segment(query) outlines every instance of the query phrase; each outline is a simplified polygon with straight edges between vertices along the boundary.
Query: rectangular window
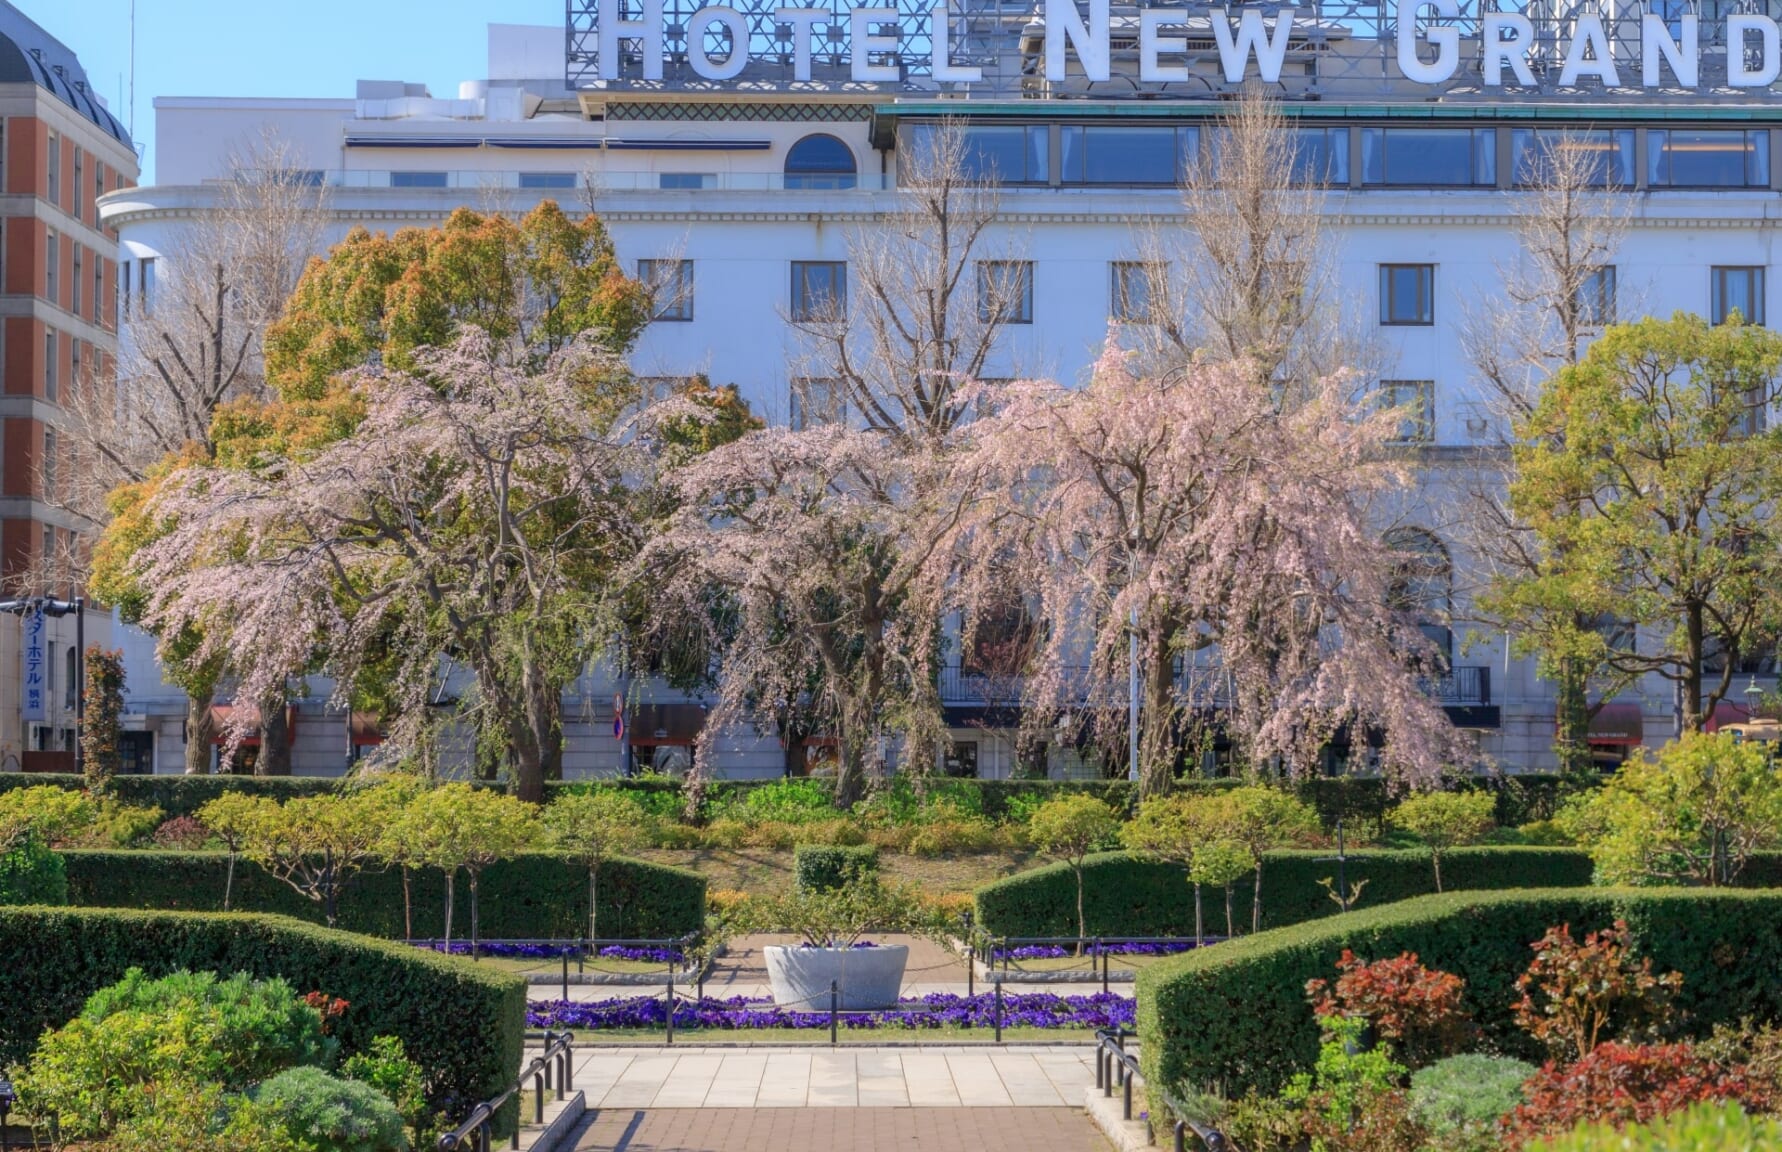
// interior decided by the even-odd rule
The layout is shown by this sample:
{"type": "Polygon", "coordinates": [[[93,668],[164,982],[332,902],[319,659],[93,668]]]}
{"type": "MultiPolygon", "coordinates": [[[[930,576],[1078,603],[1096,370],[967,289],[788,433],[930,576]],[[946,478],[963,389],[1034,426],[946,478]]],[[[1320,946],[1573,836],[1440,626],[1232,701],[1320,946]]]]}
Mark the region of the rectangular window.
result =
{"type": "MultiPolygon", "coordinates": [[[[959,166],[964,177],[974,182],[1001,184],[1044,184],[1050,181],[1049,155],[1050,131],[1046,124],[1020,125],[972,126],[959,129],[959,166]]],[[[939,128],[932,124],[911,124],[904,128],[899,144],[900,163],[908,168],[911,164],[930,167],[939,128]]]]}
{"type": "Polygon", "coordinates": [[[61,156],[60,137],[52,130],[47,138],[46,173],[47,199],[54,205],[60,205],[61,170],[61,156]]]}
{"type": "Polygon", "coordinates": [[[70,352],[71,350],[69,380],[71,389],[77,390],[77,395],[82,382],[82,342],[78,337],[70,336],[70,352]]]}
{"type": "Polygon", "coordinates": [[[1032,283],[1034,265],[1027,261],[978,261],[977,268],[978,312],[980,323],[1031,324],[1033,315],[1032,283]]]}
{"type": "Polygon", "coordinates": [[[1433,325],[1433,297],[1434,265],[1419,264],[1380,265],[1380,290],[1381,324],[1390,326],[1405,325],[1433,325]]]}
{"type": "Polygon", "coordinates": [[[1587,326],[1601,328],[1616,323],[1616,268],[1612,264],[1595,267],[1579,285],[1576,304],[1579,322],[1587,326]]]}
{"type": "Polygon", "coordinates": [[[828,378],[799,378],[793,380],[790,392],[790,416],[792,430],[804,430],[826,424],[845,423],[848,417],[847,403],[839,382],[828,378]]]}
{"type": "Polygon", "coordinates": [[[104,302],[103,291],[105,280],[105,259],[96,252],[93,259],[92,308],[93,316],[98,323],[107,324],[109,318],[103,315],[104,302]]]}
{"type": "Polygon", "coordinates": [[[1516,186],[1552,187],[1556,184],[1582,184],[1586,186],[1630,188],[1635,185],[1635,145],[1633,129],[1601,130],[1519,129],[1512,130],[1513,175],[1516,186]],[[1569,177],[1574,171],[1581,180],[1569,177]]]}
{"type": "Polygon", "coordinates": [[[1490,186],[1496,184],[1496,138],[1494,129],[1400,128],[1362,127],[1361,132],[1362,158],[1362,181],[1363,185],[1417,187],[1490,186]]]}
{"type": "Polygon", "coordinates": [[[84,280],[83,257],[83,247],[74,243],[72,253],[71,300],[70,309],[77,317],[82,314],[82,292],[84,280]]]}
{"type": "Polygon", "coordinates": [[[575,172],[521,172],[519,176],[519,188],[527,190],[574,190],[577,186],[578,178],[575,172]]]}
{"type": "Polygon", "coordinates": [[[658,187],[662,190],[704,190],[713,189],[718,186],[717,174],[683,172],[679,173],[658,173],[658,187]]]}
{"type": "Polygon", "coordinates": [[[1152,262],[1113,262],[1110,266],[1110,314],[1112,319],[1123,322],[1144,324],[1152,322],[1152,296],[1153,278],[1161,273],[1161,268],[1152,262]]]}
{"type": "Polygon", "coordinates": [[[1297,128],[1293,134],[1294,148],[1293,173],[1296,184],[1346,186],[1350,179],[1348,128],[1297,128]]]}
{"type": "Polygon", "coordinates": [[[58,361],[59,343],[57,334],[52,330],[45,332],[44,345],[44,398],[51,403],[58,401],[58,361]]]}
{"type": "Polygon", "coordinates": [[[134,262],[124,259],[118,265],[119,281],[119,295],[118,302],[120,319],[128,317],[131,313],[131,308],[134,292],[133,278],[135,273],[134,262]]]}
{"type": "Polygon", "coordinates": [[[442,189],[448,187],[448,173],[441,171],[395,171],[390,174],[392,188],[428,189],[442,189]]]}
{"type": "Polygon", "coordinates": [[[1653,129],[1648,131],[1648,183],[1653,187],[1736,187],[1768,188],[1770,181],[1769,133],[1767,129],[1749,130],[1695,130],[1653,129]]]}
{"type": "Polygon", "coordinates": [[[59,291],[60,251],[60,238],[56,232],[48,231],[46,241],[45,282],[45,296],[52,305],[59,307],[61,302],[59,291]]]}
{"type": "Polygon", "coordinates": [[[1433,441],[1435,424],[1433,380],[1381,380],[1376,395],[1380,410],[1396,412],[1399,418],[1399,428],[1393,440],[1402,444],[1426,444],[1433,441]]]}
{"type": "Polygon", "coordinates": [[[95,158],[94,166],[95,225],[98,221],[97,200],[105,195],[105,166],[95,158]]]}
{"type": "Polygon", "coordinates": [[[791,268],[791,314],[794,321],[822,321],[839,320],[845,317],[847,305],[847,265],[840,261],[793,261],[791,268]]]}
{"type": "MultiPolygon", "coordinates": [[[[56,432],[46,428],[43,435],[43,458],[41,470],[43,490],[43,494],[46,499],[54,499],[57,493],[57,471],[59,451],[56,432]]],[[[53,542],[53,528],[46,532],[46,541],[53,542]]]]}
{"type": "Polygon", "coordinates": [[[1192,128],[1099,126],[1069,126],[1061,128],[1062,181],[1067,184],[1112,185],[1171,185],[1181,182],[1184,167],[1198,149],[1198,131],[1192,128]]]}
{"type": "Polygon", "coordinates": [[[1713,267],[1711,271],[1711,322],[1717,325],[1727,323],[1736,312],[1744,324],[1765,325],[1765,269],[1761,267],[1713,267]]]}
{"type": "Polygon", "coordinates": [[[85,215],[83,198],[85,189],[84,172],[84,155],[82,147],[76,145],[73,150],[72,183],[74,194],[73,214],[77,220],[85,220],[85,215]]]}
{"type": "Polygon", "coordinates": [[[145,315],[152,311],[156,276],[156,259],[152,257],[143,257],[137,261],[138,280],[136,293],[138,310],[145,315]]]}
{"type": "Polygon", "coordinates": [[[692,260],[647,259],[638,261],[638,277],[650,292],[653,306],[652,319],[659,321],[691,321],[694,317],[694,270],[692,260]]]}

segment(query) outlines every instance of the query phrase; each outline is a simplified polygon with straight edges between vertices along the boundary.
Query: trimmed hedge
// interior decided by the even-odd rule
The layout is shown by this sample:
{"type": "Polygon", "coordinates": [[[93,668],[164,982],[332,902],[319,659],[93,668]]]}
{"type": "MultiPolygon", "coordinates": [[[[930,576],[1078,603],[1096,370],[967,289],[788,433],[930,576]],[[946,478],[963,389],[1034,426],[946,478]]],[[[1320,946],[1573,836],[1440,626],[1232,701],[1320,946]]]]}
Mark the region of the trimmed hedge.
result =
{"type": "Polygon", "coordinates": [[[24,904],[61,905],[68,903],[68,887],[65,862],[59,854],[33,839],[28,839],[5,854],[0,854],[0,905],[20,905],[24,904]]]}
{"type": "Polygon", "coordinates": [[[365,1049],[376,1035],[400,1036],[408,1054],[426,1069],[437,1102],[453,1117],[462,1116],[471,1104],[500,1092],[520,1067],[524,1031],[527,987],[519,979],[464,960],[269,915],[154,912],[26,907],[0,909],[0,972],[6,973],[5,993],[0,996],[0,1067],[27,1058],[42,1033],[76,1016],[91,993],[118,980],[133,965],[156,977],[182,969],[283,977],[300,991],[321,991],[347,1000],[351,1007],[332,1027],[346,1054],[365,1049]]]}
{"type": "MultiPolygon", "coordinates": [[[[1085,865],[1085,914],[1090,935],[1169,936],[1193,935],[1193,894],[1183,867],[1130,853],[1118,852],[1090,856],[1085,865]]],[[[1075,881],[1068,864],[1054,864],[1020,873],[978,889],[975,898],[977,920],[986,930],[998,936],[1055,936],[1076,934],[1075,881]]],[[[1478,847],[1449,850],[1442,859],[1445,888],[1452,890],[1586,886],[1591,882],[1592,864],[1586,852],[1573,848],[1478,847]]],[[[1276,851],[1264,855],[1262,898],[1264,928],[1281,927],[1336,914],[1338,906],[1318,880],[1337,877],[1337,862],[1326,852],[1276,851]]],[[[1357,906],[1364,909],[1434,892],[1433,870],[1427,850],[1363,851],[1347,855],[1343,872],[1349,884],[1368,881],[1357,906]]],[[[1204,926],[1209,933],[1224,932],[1223,893],[1203,888],[1204,926]]],[[[1247,931],[1251,920],[1251,881],[1247,877],[1234,886],[1234,907],[1240,930],[1247,931]]]]}
{"type": "MultiPolygon", "coordinates": [[[[77,906],[208,911],[221,910],[228,855],[208,852],[67,850],[69,901],[77,906]]],[[[562,857],[545,853],[527,853],[486,867],[480,881],[480,929],[485,938],[577,938],[587,933],[587,871],[562,857]]],[[[599,923],[614,938],[675,938],[703,927],[706,880],[695,872],[629,859],[613,859],[601,865],[599,923]]],[[[389,938],[404,937],[402,881],[400,871],[362,872],[350,880],[340,899],[339,928],[389,938]]],[[[321,907],[247,860],[237,859],[232,906],[237,910],[274,913],[319,923],[325,919],[321,907]]],[[[414,932],[418,939],[443,935],[444,879],[431,868],[412,874],[414,932]]],[[[456,937],[469,934],[468,882],[459,876],[453,931],[456,937]]]]}
{"type": "Polygon", "coordinates": [[[795,882],[798,889],[806,891],[833,890],[856,880],[876,874],[879,866],[878,848],[872,845],[849,846],[799,845],[794,849],[794,864],[795,882]]]}
{"type": "Polygon", "coordinates": [[[1547,889],[1512,892],[1443,894],[1251,936],[1159,963],[1141,971],[1137,985],[1137,1022],[1146,1082],[1154,1086],[1216,1085],[1233,1098],[1252,1088],[1273,1093],[1317,1058],[1319,1033],[1304,991],[1308,979],[1331,977],[1344,948],[1369,961],[1414,952],[1425,965],[1457,974],[1466,981],[1466,1001],[1482,1028],[1487,1048],[1538,1060],[1539,1050],[1513,1023],[1514,983],[1532,960],[1530,945],[1554,925],[1569,924],[1576,936],[1627,920],[1639,954],[1651,957],[1655,971],[1679,971],[1685,978],[1676,1003],[1685,1033],[1703,1036],[1718,1022],[1782,1020],[1782,892],[1681,889],[1547,889]]]}
{"type": "MultiPolygon", "coordinates": [[[[334,778],[154,775],[113,777],[113,792],[129,804],[160,806],[167,818],[193,814],[205,803],[228,790],[283,799],[331,791],[339,782],[334,778]]],[[[981,791],[983,815],[992,820],[1003,819],[1016,796],[1044,798],[1062,794],[1092,794],[1120,812],[1130,812],[1136,804],[1135,785],[1125,780],[1059,781],[1017,780],[949,780],[948,784],[972,783],[981,791]]],[[[1327,826],[1339,819],[1378,820],[1393,803],[1387,782],[1379,778],[1313,778],[1293,784],[1294,792],[1316,808],[1327,826]]],[[[1466,786],[1492,789],[1498,797],[1497,823],[1510,827],[1550,817],[1568,788],[1576,786],[1559,776],[1530,774],[1475,778],[1466,786]]],[[[547,781],[546,801],[559,792],[599,783],[646,795],[682,793],[679,781],[653,777],[594,781],[547,781]]],[[[68,774],[0,773],[0,790],[51,784],[77,790],[86,786],[82,777],[68,774]]],[[[712,781],[706,796],[707,810],[752,790],[778,781],[712,781]]],[[[1188,778],[1177,782],[1178,790],[1190,792],[1220,791],[1241,784],[1241,780],[1188,778]]]]}

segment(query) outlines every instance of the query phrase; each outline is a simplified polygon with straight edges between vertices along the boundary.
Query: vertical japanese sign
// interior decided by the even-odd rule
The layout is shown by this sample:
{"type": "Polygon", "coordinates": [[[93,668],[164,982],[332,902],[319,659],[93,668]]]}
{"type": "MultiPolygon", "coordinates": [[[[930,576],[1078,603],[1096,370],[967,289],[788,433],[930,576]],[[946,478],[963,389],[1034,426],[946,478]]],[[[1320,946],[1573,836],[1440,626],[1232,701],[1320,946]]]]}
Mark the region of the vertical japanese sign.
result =
{"type": "Polygon", "coordinates": [[[45,639],[45,616],[40,608],[27,613],[24,618],[24,633],[21,654],[22,665],[21,720],[27,723],[47,721],[48,697],[48,670],[45,639]]]}

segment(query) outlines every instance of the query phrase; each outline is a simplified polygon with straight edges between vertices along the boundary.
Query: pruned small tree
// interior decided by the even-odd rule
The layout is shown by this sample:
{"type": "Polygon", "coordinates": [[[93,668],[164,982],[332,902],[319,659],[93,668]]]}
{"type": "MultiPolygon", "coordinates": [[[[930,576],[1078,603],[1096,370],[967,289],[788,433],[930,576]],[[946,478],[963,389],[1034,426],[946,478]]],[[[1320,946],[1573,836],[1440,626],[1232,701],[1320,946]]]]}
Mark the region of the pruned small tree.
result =
{"type": "Polygon", "coordinates": [[[1488,791],[1449,791],[1433,790],[1408,797],[1389,811],[1387,820],[1413,835],[1430,850],[1436,891],[1443,892],[1441,865],[1443,855],[1451,849],[1479,843],[1495,829],[1496,797],[1488,791]]]}
{"type": "Polygon", "coordinates": [[[228,790],[201,806],[197,813],[200,823],[224,845],[228,856],[223,904],[223,911],[231,910],[233,880],[237,859],[243,853],[267,798],[252,796],[238,791],[228,790]]]}
{"type": "Polygon", "coordinates": [[[339,896],[351,878],[374,859],[375,848],[390,813],[363,795],[322,795],[292,799],[282,804],[262,797],[248,813],[242,849],[249,859],[308,899],[319,904],[329,927],[337,924],[339,896]]]}
{"type": "Polygon", "coordinates": [[[1322,831],[1316,810],[1285,789],[1263,785],[1246,785],[1209,798],[1207,803],[1206,834],[1210,839],[1240,845],[1247,855],[1253,876],[1252,911],[1252,932],[1260,931],[1262,926],[1264,854],[1271,849],[1302,846],[1315,842],[1322,831]]]}
{"type": "Polygon", "coordinates": [[[532,845],[538,836],[534,807],[507,795],[461,782],[445,784],[423,792],[408,803],[398,819],[401,832],[418,846],[420,858],[443,873],[446,881],[444,916],[445,947],[450,948],[457,873],[463,871],[468,877],[471,894],[470,947],[476,949],[480,926],[478,899],[480,875],[492,862],[512,856],[532,845]]]}
{"type": "MultiPolygon", "coordinates": [[[[1236,937],[1234,909],[1234,883],[1256,869],[1256,861],[1248,847],[1242,842],[1232,839],[1213,839],[1202,842],[1190,866],[1190,878],[1198,890],[1202,885],[1223,889],[1227,939],[1236,937]]],[[[1200,941],[1200,933],[1197,925],[1197,945],[1200,941]]]]}
{"type": "Polygon", "coordinates": [[[1039,851],[1063,860],[1071,869],[1075,880],[1079,952],[1087,939],[1083,870],[1086,857],[1119,832],[1118,820],[1106,804],[1091,796],[1076,794],[1053,798],[1040,805],[1034,812],[1027,826],[1028,836],[1039,851]]]}
{"type": "Polygon", "coordinates": [[[1203,940],[1203,912],[1201,883],[1193,867],[1202,844],[1204,820],[1202,798],[1185,794],[1155,795],[1143,801],[1134,817],[1119,828],[1122,843],[1129,849],[1159,860],[1180,865],[1188,874],[1194,901],[1196,944],[1203,940]]]}
{"type": "Polygon", "coordinates": [[[122,766],[121,720],[124,704],[125,675],[122,652],[93,645],[84,653],[85,703],[81,729],[82,757],[88,790],[95,794],[103,793],[122,766]]]}
{"type": "Polygon", "coordinates": [[[614,856],[635,848],[644,842],[649,821],[648,815],[635,798],[607,788],[558,796],[543,812],[542,821],[551,845],[585,868],[588,876],[589,920],[589,941],[598,941],[598,882],[601,865],[614,856]]]}

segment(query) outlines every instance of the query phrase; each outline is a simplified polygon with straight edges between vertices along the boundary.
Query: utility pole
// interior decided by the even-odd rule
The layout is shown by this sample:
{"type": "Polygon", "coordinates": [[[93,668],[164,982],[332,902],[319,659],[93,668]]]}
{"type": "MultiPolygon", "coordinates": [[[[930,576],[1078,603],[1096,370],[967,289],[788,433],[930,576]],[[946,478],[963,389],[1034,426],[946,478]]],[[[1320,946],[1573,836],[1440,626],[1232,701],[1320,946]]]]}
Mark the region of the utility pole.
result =
{"type": "Polygon", "coordinates": [[[1129,768],[1128,779],[1135,782],[1139,780],[1139,764],[1140,680],[1139,669],[1140,649],[1138,608],[1136,604],[1130,609],[1129,626],[1129,768]]]}

